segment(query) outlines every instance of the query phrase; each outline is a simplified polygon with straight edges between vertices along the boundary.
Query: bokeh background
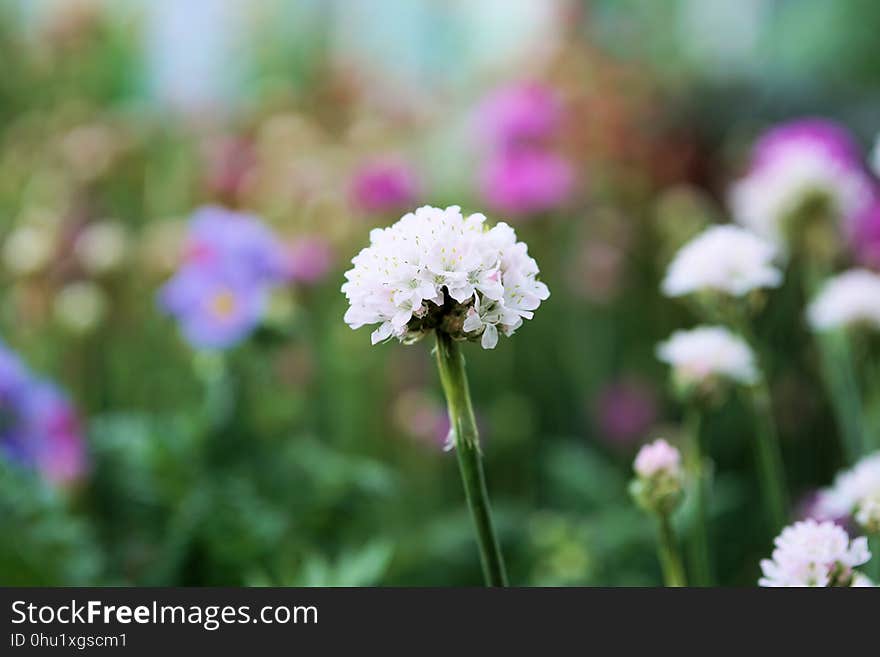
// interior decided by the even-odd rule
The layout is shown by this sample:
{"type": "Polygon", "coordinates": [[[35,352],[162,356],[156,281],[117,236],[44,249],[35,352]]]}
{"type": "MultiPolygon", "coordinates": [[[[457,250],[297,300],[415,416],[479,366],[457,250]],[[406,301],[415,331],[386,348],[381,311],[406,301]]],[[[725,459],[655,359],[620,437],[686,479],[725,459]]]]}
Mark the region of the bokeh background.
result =
{"type": "MultiPolygon", "coordinates": [[[[626,494],[633,454],[648,439],[680,435],[681,412],[653,350],[672,330],[696,323],[686,306],[661,297],[658,283],[673,252],[708,222],[727,220],[725,189],[742,170],[754,136],[777,121],[817,114],[843,122],[868,151],[880,126],[880,4],[872,0],[462,0],[136,1],[3,0],[0,11],[0,337],[35,375],[56,383],[65,451],[35,462],[6,449],[0,462],[0,583],[44,585],[472,585],[480,582],[479,565],[454,456],[442,449],[448,424],[428,344],[370,346],[368,330],[354,332],[343,323],[342,273],[375,226],[388,225],[413,206],[455,204],[511,222],[539,264],[553,295],[517,334],[488,353],[471,344],[466,351],[493,502],[512,582],[525,585],[654,585],[660,582],[652,524],[626,494]],[[274,297],[263,324],[249,339],[220,353],[192,348],[157,303],[157,292],[179,263],[187,219],[197,207],[215,204],[259,215],[289,247],[296,272],[274,297]],[[529,84],[554,97],[554,128],[525,162],[492,151],[484,109],[499,93],[529,84]]],[[[804,501],[843,464],[831,412],[820,387],[798,287],[787,285],[774,292],[760,320],[791,491],[804,501]]],[[[753,585],[769,548],[752,461],[749,415],[736,397],[705,419],[717,476],[711,526],[721,584],[753,585]]]]}

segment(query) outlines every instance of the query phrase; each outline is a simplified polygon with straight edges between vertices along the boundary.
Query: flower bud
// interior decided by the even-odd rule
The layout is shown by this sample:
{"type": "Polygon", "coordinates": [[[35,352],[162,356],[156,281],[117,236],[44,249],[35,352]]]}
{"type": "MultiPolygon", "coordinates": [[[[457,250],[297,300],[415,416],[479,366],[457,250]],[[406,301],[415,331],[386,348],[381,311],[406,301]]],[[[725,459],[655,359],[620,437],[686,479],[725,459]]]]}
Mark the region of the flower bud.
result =
{"type": "Polygon", "coordinates": [[[659,439],[642,447],[637,455],[633,465],[636,476],[630,486],[630,491],[638,505],[648,511],[664,515],[671,513],[681,503],[683,490],[683,472],[680,451],[663,439],[659,439]]]}

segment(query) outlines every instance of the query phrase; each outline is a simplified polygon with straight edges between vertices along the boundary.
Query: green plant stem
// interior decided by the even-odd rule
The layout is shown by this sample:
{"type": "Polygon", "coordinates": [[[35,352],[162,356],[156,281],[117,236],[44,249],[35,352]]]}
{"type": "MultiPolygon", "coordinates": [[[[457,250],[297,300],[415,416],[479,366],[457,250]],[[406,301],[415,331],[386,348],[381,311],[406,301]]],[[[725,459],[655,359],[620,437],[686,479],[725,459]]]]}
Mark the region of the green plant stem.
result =
{"type": "MultiPolygon", "coordinates": [[[[831,401],[836,423],[840,432],[843,453],[847,463],[852,466],[864,453],[863,434],[864,411],[862,407],[861,394],[855,366],[847,336],[843,331],[826,331],[813,333],[820,359],[820,374],[831,401]]],[[[824,277],[815,267],[807,267],[802,276],[804,295],[808,302],[813,299],[818,292],[824,277]]]]}
{"type": "Polygon", "coordinates": [[[748,395],[755,419],[755,430],[753,434],[754,452],[766,515],[771,535],[775,536],[784,525],[787,518],[788,501],[785,469],[779,439],[779,434],[773,412],[772,399],[767,381],[769,374],[768,360],[745,314],[740,313],[734,323],[753,351],[757,360],[760,379],[750,391],[748,395]]]}
{"type": "Polygon", "coordinates": [[[465,493],[475,528],[486,586],[507,586],[507,577],[501,550],[494,530],[483,468],[477,428],[471,401],[463,356],[457,344],[445,332],[437,331],[436,356],[441,382],[447,401],[450,423],[465,493]]]}
{"type": "Polygon", "coordinates": [[[709,586],[713,584],[712,568],[709,545],[708,522],[709,513],[710,479],[701,433],[701,414],[698,408],[692,404],[686,410],[685,429],[690,445],[689,453],[690,461],[690,469],[693,474],[696,512],[690,532],[688,550],[692,581],[695,586],[709,586]]]}
{"type": "Polygon", "coordinates": [[[865,574],[872,580],[876,586],[880,581],[880,534],[875,533],[868,537],[869,549],[872,555],[871,559],[864,567],[865,574]]]}
{"type": "Polygon", "coordinates": [[[663,574],[665,586],[670,587],[683,587],[687,584],[675,534],[671,524],[669,514],[659,514],[658,519],[658,554],[663,574]]]}
{"type": "Polygon", "coordinates": [[[849,465],[853,464],[864,454],[863,435],[863,421],[864,413],[861,401],[861,393],[847,337],[843,332],[828,332],[816,335],[821,359],[822,375],[830,395],[836,420],[842,435],[844,454],[849,465]]]}
{"type": "Polygon", "coordinates": [[[754,388],[750,394],[755,419],[756,429],[754,433],[755,451],[765,509],[771,533],[774,537],[785,524],[787,516],[788,501],[786,492],[784,466],[769,392],[766,382],[762,379],[754,388]]]}

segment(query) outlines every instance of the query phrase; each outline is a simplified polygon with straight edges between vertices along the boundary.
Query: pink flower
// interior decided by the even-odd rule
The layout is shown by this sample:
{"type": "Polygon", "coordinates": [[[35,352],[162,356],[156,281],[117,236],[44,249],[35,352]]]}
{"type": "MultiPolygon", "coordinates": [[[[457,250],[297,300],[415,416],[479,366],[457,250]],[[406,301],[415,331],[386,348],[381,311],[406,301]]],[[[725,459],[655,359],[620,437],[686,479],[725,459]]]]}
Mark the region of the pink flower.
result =
{"type": "Polygon", "coordinates": [[[876,199],[854,220],[854,228],[851,243],[856,258],[860,264],[876,269],[880,269],[880,199],[876,199]]]}
{"type": "Polygon", "coordinates": [[[654,476],[661,472],[676,476],[680,474],[681,464],[681,456],[679,451],[662,438],[643,446],[638,453],[634,462],[634,470],[640,477],[649,478],[654,476]]]}
{"type": "Polygon", "coordinates": [[[314,284],[320,281],[328,272],[333,267],[334,255],[329,243],[319,236],[300,238],[289,245],[287,251],[287,273],[289,280],[304,284],[314,284]]]}
{"type": "Polygon", "coordinates": [[[479,176],[482,195],[488,205],[494,210],[512,215],[530,214],[551,210],[565,203],[571,196],[574,179],[572,167],[566,159],[556,153],[534,148],[527,148],[518,150],[498,152],[484,162],[479,176]]]}
{"type": "Polygon", "coordinates": [[[801,144],[822,153],[827,157],[846,167],[861,168],[861,157],[859,149],[849,132],[842,126],[828,119],[812,117],[808,117],[781,124],[764,133],[753,148],[751,167],[755,169],[772,165],[776,159],[783,155],[795,144],[801,144]]]}
{"type": "Polygon", "coordinates": [[[492,149],[506,150],[526,143],[543,142],[555,137],[561,124],[562,116],[562,106],[554,90],[538,82],[517,82],[493,92],[482,102],[477,112],[476,127],[479,141],[492,149]]]}
{"type": "Polygon", "coordinates": [[[355,173],[350,182],[350,198],[353,206],[363,212],[372,213],[390,212],[414,205],[421,192],[421,186],[416,175],[410,166],[403,162],[394,158],[385,158],[364,163],[355,173]]]}

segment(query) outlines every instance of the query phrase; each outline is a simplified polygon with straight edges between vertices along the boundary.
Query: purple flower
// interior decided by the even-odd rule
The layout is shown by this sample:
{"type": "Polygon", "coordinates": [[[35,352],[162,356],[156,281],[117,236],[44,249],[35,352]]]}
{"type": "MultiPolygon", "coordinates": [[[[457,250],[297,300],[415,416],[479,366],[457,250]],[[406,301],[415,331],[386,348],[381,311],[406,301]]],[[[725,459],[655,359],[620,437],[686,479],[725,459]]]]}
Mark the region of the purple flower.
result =
{"type": "Polygon", "coordinates": [[[249,279],[234,269],[188,267],[179,272],[160,290],[160,305],[178,320],[183,335],[190,344],[198,348],[212,348],[221,349],[233,346],[250,335],[262,319],[268,294],[266,285],[249,279]]]}
{"type": "Polygon", "coordinates": [[[2,417],[8,410],[16,405],[28,381],[28,374],[26,368],[17,355],[0,343],[0,426],[2,426],[2,417]]]}
{"type": "Polygon", "coordinates": [[[284,247],[271,230],[254,217],[215,207],[206,207],[196,211],[191,221],[182,267],[159,292],[159,305],[179,321],[183,335],[191,345],[200,348],[228,348],[246,338],[262,319],[270,289],[288,279],[287,256],[284,247]]]}
{"type": "Polygon", "coordinates": [[[383,158],[364,163],[354,174],[350,183],[350,197],[353,207],[368,213],[378,213],[395,211],[412,205],[420,195],[421,187],[415,173],[405,162],[392,158],[383,158]]]}
{"type": "Polygon", "coordinates": [[[487,204],[494,210],[512,215],[521,215],[551,210],[565,203],[572,193],[574,178],[572,167],[566,159],[552,152],[534,148],[500,152],[484,162],[479,176],[482,196],[487,204]]]}
{"type": "Polygon", "coordinates": [[[318,282],[326,275],[333,265],[334,257],[330,244],[322,238],[316,236],[300,238],[289,245],[287,251],[287,272],[289,279],[295,282],[306,284],[313,284],[318,282]]]}
{"type": "Polygon", "coordinates": [[[64,394],[55,385],[39,380],[32,387],[26,401],[25,412],[26,433],[33,442],[33,457],[37,466],[48,480],[58,483],[68,483],[80,478],[87,468],[85,449],[78,418],[74,408],[64,394]]]}
{"type": "Polygon", "coordinates": [[[262,283],[275,283],[283,281],[285,256],[282,245],[270,229],[254,216],[236,212],[216,206],[208,206],[196,210],[192,217],[184,250],[183,268],[216,269],[233,270],[243,278],[262,283]]]}
{"type": "Polygon", "coordinates": [[[514,83],[494,91],[482,102],[477,111],[476,126],[479,141],[492,149],[506,150],[527,143],[544,142],[556,136],[562,120],[562,106],[554,90],[540,83],[527,81],[514,83]]]}
{"type": "Polygon", "coordinates": [[[607,386],[598,395],[595,402],[595,409],[602,438],[620,445],[630,445],[640,440],[657,419],[657,405],[655,391],[647,384],[637,380],[623,380],[607,386]]]}
{"type": "Polygon", "coordinates": [[[81,477],[87,469],[86,449],[75,410],[66,397],[56,386],[32,375],[25,367],[17,356],[0,343],[0,452],[7,458],[26,467],[35,467],[50,481],[61,484],[69,483],[81,477]]]}
{"type": "Polygon", "coordinates": [[[861,168],[861,157],[859,149],[850,133],[842,126],[832,121],[821,118],[802,118],[778,125],[762,135],[754,147],[752,155],[752,169],[762,168],[773,164],[778,157],[784,156],[794,144],[820,152],[829,158],[846,167],[861,168]]]}
{"type": "Polygon", "coordinates": [[[851,244],[857,259],[863,265],[880,270],[880,199],[875,198],[871,204],[855,218],[853,234],[851,238],[851,244]]]}

